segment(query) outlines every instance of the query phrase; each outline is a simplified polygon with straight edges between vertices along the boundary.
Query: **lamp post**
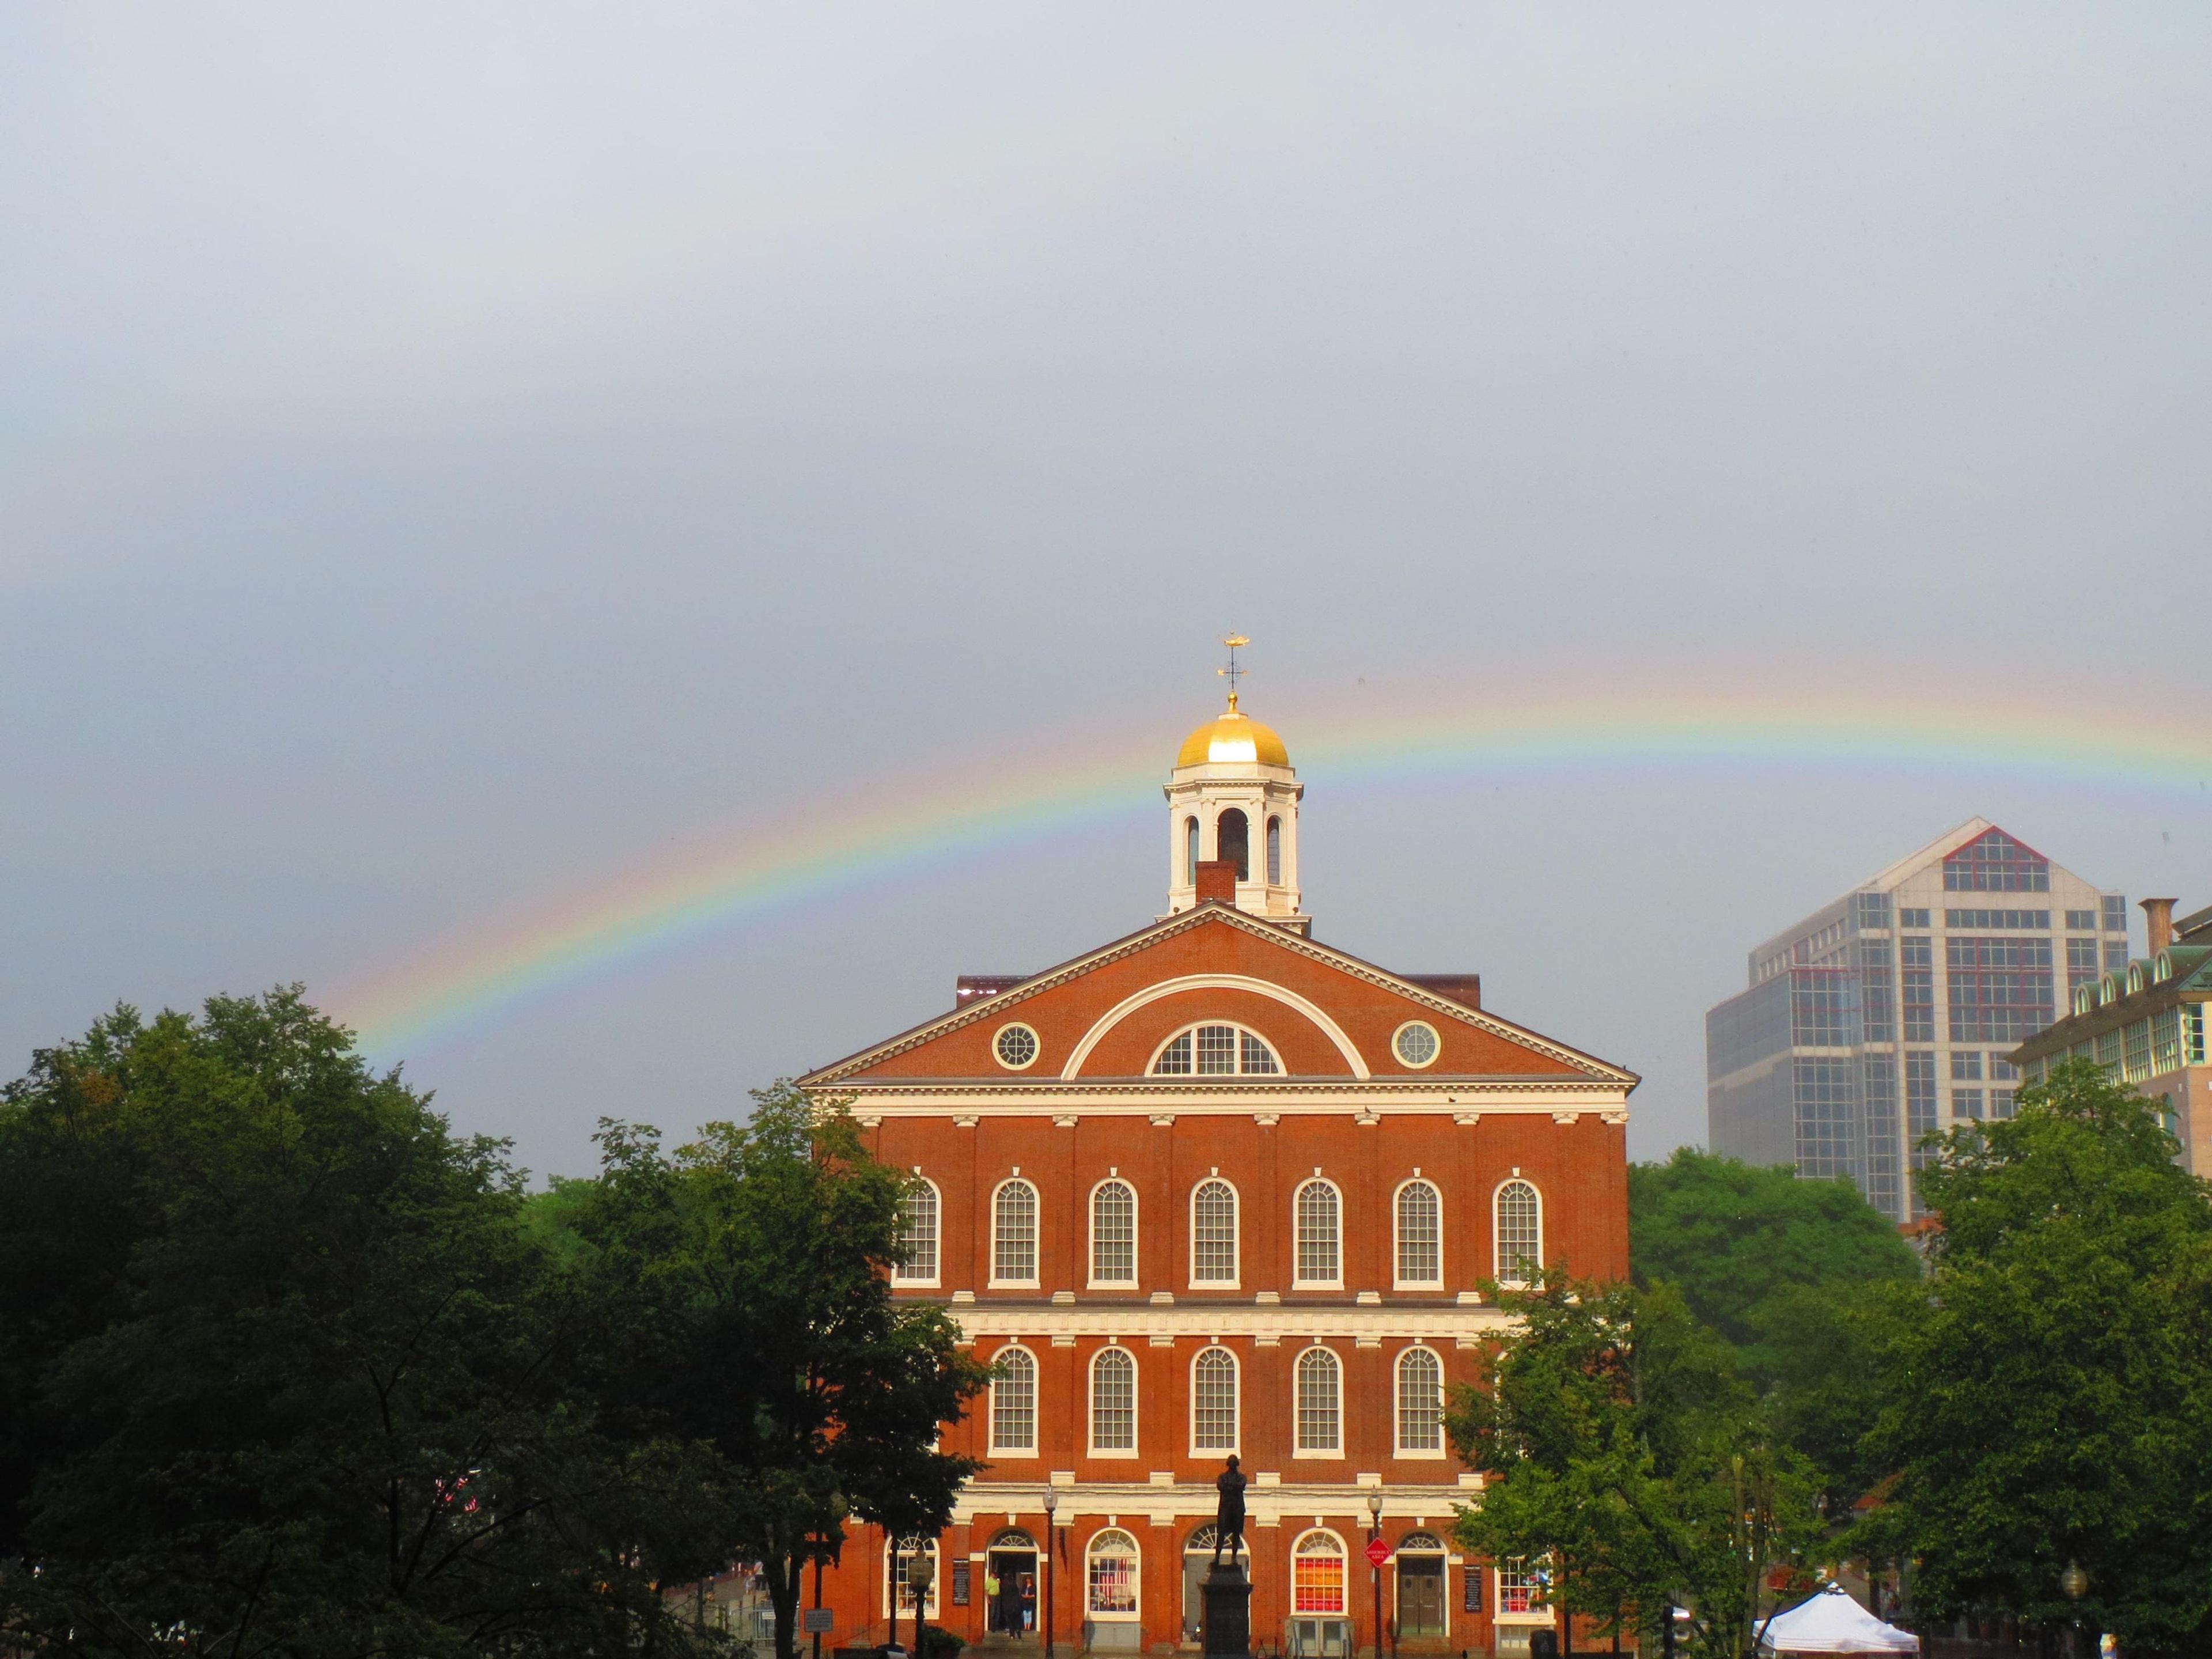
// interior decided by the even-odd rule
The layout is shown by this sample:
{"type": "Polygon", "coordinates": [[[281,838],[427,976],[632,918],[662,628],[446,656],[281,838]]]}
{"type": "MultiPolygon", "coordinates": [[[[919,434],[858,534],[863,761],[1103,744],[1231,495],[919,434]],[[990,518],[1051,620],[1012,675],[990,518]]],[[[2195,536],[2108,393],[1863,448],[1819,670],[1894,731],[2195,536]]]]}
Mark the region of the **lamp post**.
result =
{"type": "MultiPolygon", "coordinates": [[[[1380,1565],[1370,1563],[1374,1620],[1375,1659],[1382,1659],[1383,1640],[1380,1577],[1380,1565]]],[[[1380,1519],[1383,1505],[1383,1497],[1380,1489],[1370,1491],[1366,1501],[1370,1517],[1370,1544],[1380,1540],[1380,1519]]]]}
{"type": "Polygon", "coordinates": [[[2059,1589],[2075,1608],[2069,1645],[2078,1655],[2081,1646],[2081,1631],[2080,1605],[2089,1586],[2088,1574],[2071,1558],[2059,1577],[2059,1589]]]}
{"type": "Polygon", "coordinates": [[[1054,1594],[1055,1589],[1053,1560],[1056,1540],[1054,1517],[1058,1504],[1057,1492],[1048,1485],[1043,1493],[1042,1502],[1047,1519],[1045,1556],[1044,1659],[1053,1659],[1054,1650],[1054,1594]]]}
{"type": "Polygon", "coordinates": [[[924,1616],[927,1599],[934,1578],[934,1559],[927,1552],[925,1540],[916,1540],[917,1547],[908,1569],[908,1583],[914,1597],[915,1639],[913,1650],[914,1659],[924,1659],[924,1616]]]}

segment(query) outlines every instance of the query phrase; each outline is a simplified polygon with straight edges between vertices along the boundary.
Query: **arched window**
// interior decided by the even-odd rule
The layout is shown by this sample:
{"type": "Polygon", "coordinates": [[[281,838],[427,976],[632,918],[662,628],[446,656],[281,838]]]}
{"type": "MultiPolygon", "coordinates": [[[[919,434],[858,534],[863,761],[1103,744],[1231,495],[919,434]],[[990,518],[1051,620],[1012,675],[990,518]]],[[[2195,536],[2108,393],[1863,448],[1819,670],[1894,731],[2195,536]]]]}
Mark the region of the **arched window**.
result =
{"type": "Polygon", "coordinates": [[[1036,1368],[1034,1356],[1019,1346],[1000,1349],[994,1358],[990,1399],[990,1450],[994,1455],[1034,1455],[1036,1448],[1036,1368]]]}
{"type": "Polygon", "coordinates": [[[1339,1454],[1341,1449],[1341,1368],[1336,1355],[1326,1346],[1315,1346],[1300,1353],[1296,1368],[1296,1454],[1302,1455],[1339,1454]]]}
{"type": "Polygon", "coordinates": [[[1437,1189],[1427,1181],[1418,1179],[1407,1182],[1399,1188],[1395,1204],[1397,1284],[1402,1286],[1440,1285],[1443,1281],[1441,1241],[1441,1202],[1437,1189]]]}
{"type": "Polygon", "coordinates": [[[1249,822],[1242,811],[1232,807],[1224,811],[1217,821],[1217,859],[1233,864],[1237,880],[1241,882],[1249,880],[1249,822]]]}
{"type": "Polygon", "coordinates": [[[1494,1202],[1495,1224],[1495,1276],[1502,1284],[1527,1285],[1542,1266],[1540,1205],[1535,1188],[1525,1180],[1514,1179],[1499,1187],[1494,1202]]]}
{"type": "Polygon", "coordinates": [[[1156,1075],[1279,1075],[1282,1070],[1276,1056],[1266,1041],[1247,1029],[1226,1024],[1205,1024],[1182,1031],[1165,1043],[1156,1056],[1151,1071],[1156,1075]]]}
{"type": "Polygon", "coordinates": [[[1238,1281],[1237,1236],[1237,1195],[1229,1182],[1215,1178],[1201,1182],[1193,1192],[1191,1202],[1191,1281],[1194,1285],[1211,1285],[1234,1286],[1238,1281]]]}
{"type": "Polygon", "coordinates": [[[1139,1617],[1139,1553],[1135,1539],[1125,1530],[1109,1527],[1093,1535],[1087,1550],[1086,1604],[1088,1613],[1094,1619],[1134,1620],[1139,1617]]]}
{"type": "Polygon", "coordinates": [[[941,1587],[935,1570],[938,1551],[935,1540],[922,1537],[909,1537],[898,1540],[895,1548],[887,1542],[885,1548],[885,1587],[887,1596],[886,1613],[896,1615],[911,1615],[915,1598],[910,1587],[913,1565],[920,1559],[931,1562],[928,1587],[923,1594],[924,1619],[938,1618],[941,1587]]]}
{"type": "Polygon", "coordinates": [[[1224,1347],[1210,1346],[1198,1352],[1192,1367],[1192,1444],[1194,1455],[1231,1452],[1238,1449],[1238,1366],[1234,1354],[1224,1347]]]}
{"type": "Polygon", "coordinates": [[[1133,1355],[1125,1348],[1112,1346],[1099,1350],[1091,1364],[1091,1449],[1094,1455],[1120,1455],[1136,1451],[1136,1364],[1133,1355]]]}
{"type": "Polygon", "coordinates": [[[1443,1449],[1443,1368],[1439,1356],[1428,1347],[1413,1346],[1402,1351],[1397,1364],[1397,1449],[1401,1454],[1440,1455],[1443,1449]]]}
{"type": "Polygon", "coordinates": [[[1278,817],[1271,817],[1267,820],[1266,846],[1267,881],[1271,885],[1280,885],[1282,882],[1282,820],[1278,817]]]}
{"type": "Polygon", "coordinates": [[[917,1176],[901,1201],[898,1241],[900,1260],[894,1270],[894,1282],[935,1285],[939,1278],[939,1194],[934,1184],[917,1176]]]}
{"type": "Polygon", "coordinates": [[[1026,1181],[1014,1178],[1000,1185],[994,1201],[993,1284],[1034,1285],[1037,1279],[1037,1200],[1036,1189],[1026,1181]]]}
{"type": "Polygon", "coordinates": [[[1200,823],[1195,816],[1186,819],[1184,828],[1184,866],[1183,874],[1185,884],[1194,886],[1196,883],[1196,869],[1200,859],[1200,823]]]}
{"type": "Polygon", "coordinates": [[[1343,1614],[1346,1610],[1346,1558],[1343,1542],[1333,1533],[1316,1529],[1300,1535],[1294,1547],[1292,1562],[1292,1612],[1302,1614],[1343,1614]]]}
{"type": "Polygon", "coordinates": [[[1340,1238],[1340,1198],[1334,1183],[1317,1177],[1302,1183],[1296,1192],[1294,1208],[1296,1264],[1295,1281],[1297,1285],[1333,1285],[1341,1282],[1340,1238]]]}
{"type": "Polygon", "coordinates": [[[1095,1285],[1134,1285],[1137,1280],[1136,1252],[1136,1194],[1130,1184],[1111,1178],[1094,1188],[1091,1203],[1091,1282],[1095,1285]]]}

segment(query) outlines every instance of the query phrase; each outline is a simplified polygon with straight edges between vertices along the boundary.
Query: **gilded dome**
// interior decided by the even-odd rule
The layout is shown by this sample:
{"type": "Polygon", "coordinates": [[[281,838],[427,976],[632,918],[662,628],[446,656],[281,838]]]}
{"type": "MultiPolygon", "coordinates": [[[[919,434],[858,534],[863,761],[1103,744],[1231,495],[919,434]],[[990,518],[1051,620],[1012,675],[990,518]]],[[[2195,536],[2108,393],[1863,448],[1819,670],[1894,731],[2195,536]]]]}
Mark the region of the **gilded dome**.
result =
{"type": "Polygon", "coordinates": [[[1176,763],[1178,768],[1208,763],[1255,763],[1287,768],[1290,764],[1285,747],[1273,729],[1238,712],[1233,702],[1224,714],[1195,728],[1182,743],[1176,763]]]}

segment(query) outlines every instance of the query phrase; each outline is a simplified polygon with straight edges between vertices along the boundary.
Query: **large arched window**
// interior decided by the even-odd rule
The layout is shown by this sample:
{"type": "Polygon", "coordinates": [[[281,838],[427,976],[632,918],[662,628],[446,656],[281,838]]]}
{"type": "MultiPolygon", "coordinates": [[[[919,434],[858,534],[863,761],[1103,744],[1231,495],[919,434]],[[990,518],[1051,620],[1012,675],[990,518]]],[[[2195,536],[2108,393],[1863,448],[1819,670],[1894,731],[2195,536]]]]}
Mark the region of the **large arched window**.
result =
{"type": "Polygon", "coordinates": [[[1232,863],[1237,880],[1242,882],[1249,880],[1249,828],[1248,817],[1240,809],[1231,807],[1222,812],[1216,823],[1217,859],[1232,863]]]}
{"type": "Polygon", "coordinates": [[[1239,1449],[1238,1365],[1234,1354],[1224,1347],[1210,1346],[1200,1351],[1193,1361],[1191,1441],[1194,1455],[1234,1452],[1239,1449]]]}
{"type": "Polygon", "coordinates": [[[1155,1075],[1279,1075],[1282,1069],[1275,1054],[1265,1040],[1248,1030],[1229,1024],[1204,1024],[1185,1030],[1164,1044],[1156,1055],[1151,1069],[1155,1075]]]}
{"type": "Polygon", "coordinates": [[[900,1259],[893,1272],[895,1283],[934,1285],[939,1280],[939,1195],[937,1188],[927,1179],[916,1176],[901,1202],[898,1238],[900,1259]]]}
{"type": "Polygon", "coordinates": [[[1194,816],[1185,819],[1184,832],[1184,880],[1186,884],[1194,886],[1197,880],[1196,869],[1200,860],[1200,823],[1194,816]]]}
{"type": "Polygon", "coordinates": [[[1092,1360],[1091,1377],[1091,1450],[1094,1455],[1119,1455],[1133,1454],[1136,1450],[1137,1373],[1134,1356],[1127,1349],[1116,1346],[1100,1350],[1092,1360]]]}
{"type": "Polygon", "coordinates": [[[1317,1345],[1301,1352],[1297,1362],[1295,1389],[1296,1455],[1336,1455],[1341,1452],[1341,1366],[1333,1350],[1317,1345]]]}
{"type": "Polygon", "coordinates": [[[1191,1283],[1194,1285],[1236,1286],[1238,1279],[1237,1194],[1226,1181],[1213,1177],[1198,1184],[1191,1198],[1191,1283]]]}
{"type": "Polygon", "coordinates": [[[1401,1455],[1440,1455],[1443,1451],[1443,1389],[1442,1360],[1435,1352],[1425,1346],[1410,1346],[1401,1353],[1396,1368],[1397,1449],[1401,1455]]]}
{"type": "Polygon", "coordinates": [[[1543,1265],[1540,1203],[1535,1187],[1525,1180],[1513,1179],[1501,1185],[1494,1200],[1495,1278],[1503,1284],[1522,1285],[1530,1282],[1543,1265]]]}
{"type": "Polygon", "coordinates": [[[1034,1356],[1019,1346],[1008,1346],[994,1354],[990,1393],[990,1449],[994,1455],[1034,1455],[1036,1448],[1036,1366],[1034,1356]]]}
{"type": "Polygon", "coordinates": [[[1266,857],[1267,881],[1271,885],[1280,885],[1282,882],[1282,820],[1278,817],[1270,817],[1267,821],[1266,841],[1266,857]]]}
{"type": "Polygon", "coordinates": [[[895,1547],[888,1542],[885,1547],[885,1573],[886,1613],[893,1616],[910,1616],[916,1599],[910,1586],[915,1575],[912,1570],[916,1562],[926,1559],[930,1564],[929,1583],[922,1596],[924,1619],[938,1618],[941,1586],[935,1568],[939,1552],[934,1540],[916,1536],[898,1540],[895,1547]]]}
{"type": "Polygon", "coordinates": [[[1396,1246],[1396,1282],[1401,1287],[1439,1286],[1443,1281],[1441,1240],[1441,1202],[1437,1189],[1426,1180],[1415,1179],[1400,1187],[1395,1203],[1396,1246]]]}
{"type": "Polygon", "coordinates": [[[1295,1543],[1292,1559],[1292,1612],[1302,1614],[1343,1614],[1346,1610],[1346,1555],[1343,1543],[1334,1533],[1315,1529],[1301,1535],[1295,1543]]]}
{"type": "Polygon", "coordinates": [[[992,1283],[1032,1285],[1037,1282],[1037,1196],[1035,1188],[1024,1180],[1012,1179],[1000,1185],[994,1200],[992,1283]]]}
{"type": "Polygon", "coordinates": [[[1092,1619],[1133,1621],[1138,1618],[1140,1559],[1137,1541],[1127,1531],[1109,1526],[1093,1535],[1086,1552],[1086,1609],[1092,1619]]]}
{"type": "Polygon", "coordinates": [[[1295,1265],[1294,1282],[1298,1286],[1334,1286],[1341,1284],[1340,1196],[1334,1184],[1318,1176],[1305,1182],[1297,1188],[1294,1201],[1295,1265]]]}
{"type": "Polygon", "coordinates": [[[1131,1185],[1118,1179],[1109,1179],[1094,1188],[1091,1199],[1091,1283],[1095,1285],[1134,1285],[1137,1281],[1136,1232],[1137,1195],[1131,1185]]]}

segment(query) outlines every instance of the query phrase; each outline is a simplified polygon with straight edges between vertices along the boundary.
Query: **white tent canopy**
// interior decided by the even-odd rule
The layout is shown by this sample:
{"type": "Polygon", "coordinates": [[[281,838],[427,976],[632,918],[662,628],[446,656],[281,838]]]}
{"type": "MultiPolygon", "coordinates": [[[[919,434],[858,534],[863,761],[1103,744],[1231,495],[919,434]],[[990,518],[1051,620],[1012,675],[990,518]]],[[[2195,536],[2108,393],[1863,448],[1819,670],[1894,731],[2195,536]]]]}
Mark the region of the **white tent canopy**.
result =
{"type": "Polygon", "coordinates": [[[1774,1654],[1808,1653],[1905,1654],[1919,1652],[1919,1638],[1889,1625],[1866,1611],[1839,1586],[1832,1584],[1796,1607],[1771,1619],[1761,1640],[1761,1649],[1774,1654]]]}

